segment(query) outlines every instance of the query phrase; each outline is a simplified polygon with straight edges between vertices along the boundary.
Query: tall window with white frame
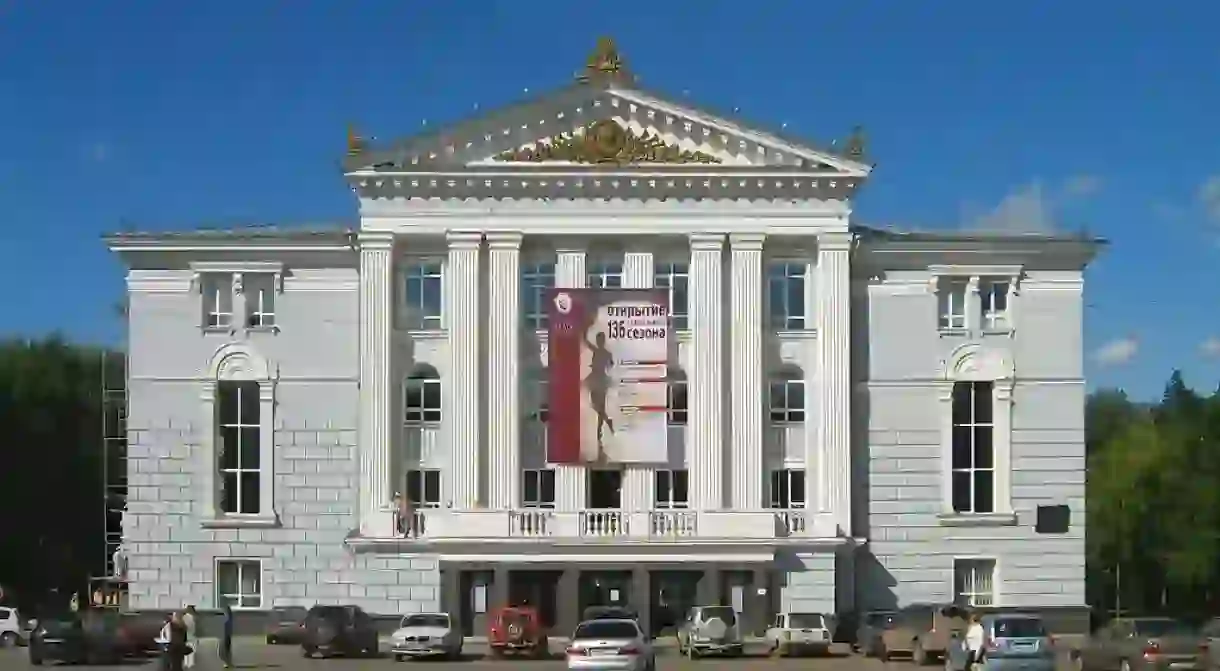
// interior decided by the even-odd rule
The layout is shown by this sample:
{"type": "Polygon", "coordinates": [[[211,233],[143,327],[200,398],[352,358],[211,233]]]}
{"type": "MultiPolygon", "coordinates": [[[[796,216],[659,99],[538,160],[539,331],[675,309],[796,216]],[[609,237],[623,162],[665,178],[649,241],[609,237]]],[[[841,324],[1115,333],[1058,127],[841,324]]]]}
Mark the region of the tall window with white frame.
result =
{"type": "Polygon", "coordinates": [[[1012,326],[1009,316],[1009,301],[1011,286],[1010,281],[999,279],[990,279],[980,282],[980,296],[981,322],[984,332],[1008,332],[1012,326]]]}
{"type": "Polygon", "coordinates": [[[409,502],[416,508],[439,508],[441,504],[441,472],[437,469],[411,469],[406,472],[406,496],[409,502]]]}
{"type": "Polygon", "coordinates": [[[220,479],[219,491],[221,512],[230,515],[255,515],[260,513],[261,472],[260,455],[261,426],[260,419],[260,391],[258,382],[221,380],[217,384],[216,392],[217,450],[217,466],[220,479]]]}
{"type": "Polygon", "coordinates": [[[806,282],[807,264],[791,262],[775,262],[767,265],[768,317],[771,328],[782,331],[791,331],[807,329],[806,298],[806,282]]]}
{"type": "Polygon", "coordinates": [[[967,514],[992,513],[995,507],[994,403],[992,382],[969,381],[954,383],[952,394],[952,467],[951,494],[953,510],[958,513],[967,514]]]}
{"type": "Polygon", "coordinates": [[[678,509],[685,509],[689,507],[689,486],[688,471],[684,469],[663,470],[654,470],[654,507],[659,510],[678,509]]]}
{"type": "Polygon", "coordinates": [[[596,263],[587,270],[586,284],[587,288],[602,289],[622,288],[624,271],[622,263],[610,262],[596,263]]]}
{"type": "Polygon", "coordinates": [[[669,426],[685,426],[688,421],[689,410],[688,381],[684,373],[679,370],[671,370],[667,393],[667,418],[669,426]]]}
{"type": "Polygon", "coordinates": [[[245,297],[246,327],[252,329],[272,329],[276,327],[276,279],[274,275],[266,273],[243,274],[242,290],[245,297]]]}
{"type": "Polygon", "coordinates": [[[548,311],[547,292],[555,287],[555,264],[550,262],[526,264],[522,265],[520,286],[521,290],[520,300],[524,327],[538,331],[548,329],[548,311]]]}
{"type": "Polygon", "coordinates": [[[656,264],[654,271],[654,287],[668,291],[669,304],[671,319],[671,328],[678,331],[689,330],[689,267],[687,263],[665,262],[656,264]]]}
{"type": "Polygon", "coordinates": [[[216,559],[216,605],[227,603],[235,610],[243,609],[254,610],[262,609],[264,605],[261,576],[262,566],[258,560],[235,559],[216,559]]]}
{"type": "Polygon", "coordinates": [[[442,416],[442,396],[440,375],[432,366],[418,363],[405,380],[403,397],[404,405],[403,413],[404,422],[409,426],[415,426],[440,423],[442,416]]]}
{"type": "Polygon", "coordinates": [[[769,417],[772,425],[781,426],[803,424],[805,420],[805,381],[798,371],[785,370],[773,375],[769,384],[769,417]]]}
{"type": "Polygon", "coordinates": [[[202,326],[206,329],[230,329],[234,323],[234,279],[231,273],[204,273],[199,277],[202,300],[202,326]]]}
{"type": "Polygon", "coordinates": [[[994,559],[980,558],[957,558],[953,562],[954,584],[954,600],[957,605],[969,607],[991,607],[996,605],[996,563],[994,559]]]}
{"type": "Polygon", "coordinates": [[[403,272],[401,308],[403,316],[403,327],[409,330],[438,331],[443,328],[443,264],[438,260],[413,260],[406,265],[403,272]]]}
{"type": "Polygon", "coordinates": [[[806,475],[803,469],[784,468],[771,471],[769,477],[769,506],[774,509],[802,509],[806,507],[806,475]]]}
{"type": "Polygon", "coordinates": [[[555,477],[555,470],[548,468],[526,469],[522,471],[522,506],[526,508],[549,509],[555,508],[556,500],[555,477]]]}
{"type": "Polygon", "coordinates": [[[968,282],[967,278],[949,277],[942,277],[937,280],[938,328],[942,331],[962,331],[968,328],[966,304],[968,288],[968,282]]]}

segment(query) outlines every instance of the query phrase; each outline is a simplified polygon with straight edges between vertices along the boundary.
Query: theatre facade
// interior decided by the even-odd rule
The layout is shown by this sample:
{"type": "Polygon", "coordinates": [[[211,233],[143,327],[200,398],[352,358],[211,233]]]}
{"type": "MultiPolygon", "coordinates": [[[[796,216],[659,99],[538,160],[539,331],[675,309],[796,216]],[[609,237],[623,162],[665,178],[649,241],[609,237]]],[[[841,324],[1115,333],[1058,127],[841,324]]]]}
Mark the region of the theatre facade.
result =
{"type": "Polygon", "coordinates": [[[137,609],[213,608],[226,599],[241,611],[320,603],[356,604],[380,616],[448,609],[475,636],[502,603],[530,603],[563,635],[587,605],[630,604],[654,630],[669,625],[690,605],[733,604],[756,629],[780,611],[846,612],[930,601],[1082,613],[1085,602],[1083,271],[1101,243],[1077,236],[905,231],[860,225],[851,210],[872,169],[859,131],[825,148],[639,87],[611,42],[602,41],[574,84],[404,141],[375,145],[350,132],[344,173],[358,201],[359,227],[297,227],[116,234],[106,241],[129,269],[128,501],[123,530],[130,604],[137,609]]]}

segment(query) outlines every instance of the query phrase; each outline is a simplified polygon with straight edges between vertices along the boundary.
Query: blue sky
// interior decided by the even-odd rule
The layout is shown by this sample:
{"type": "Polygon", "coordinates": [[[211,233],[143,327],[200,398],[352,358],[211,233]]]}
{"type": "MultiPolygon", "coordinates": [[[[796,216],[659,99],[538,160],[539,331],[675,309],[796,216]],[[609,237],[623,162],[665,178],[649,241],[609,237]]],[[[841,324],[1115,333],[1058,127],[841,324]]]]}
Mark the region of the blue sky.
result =
{"type": "Polygon", "coordinates": [[[580,2],[467,0],[463,2],[153,1],[68,2],[9,0],[0,3],[0,260],[8,292],[0,332],[35,334],[57,329],[83,340],[117,342],[122,330],[109,308],[122,294],[122,267],[101,247],[100,234],[126,226],[158,230],[205,225],[353,220],[356,209],[337,168],[348,121],[379,138],[395,138],[508,102],[568,82],[600,34],[612,35],[647,86],[773,124],[824,142],[864,123],[878,168],[856,204],[861,221],[930,228],[971,226],[1085,228],[1113,242],[1088,276],[1086,325],[1092,385],[1121,385],[1137,396],[1156,395],[1172,367],[1181,367],[1194,385],[1212,389],[1220,378],[1220,323],[1215,306],[1220,277],[1220,123],[1220,45],[1211,29],[1220,18],[1220,4],[1027,0],[1021,3],[852,2],[580,2]]]}

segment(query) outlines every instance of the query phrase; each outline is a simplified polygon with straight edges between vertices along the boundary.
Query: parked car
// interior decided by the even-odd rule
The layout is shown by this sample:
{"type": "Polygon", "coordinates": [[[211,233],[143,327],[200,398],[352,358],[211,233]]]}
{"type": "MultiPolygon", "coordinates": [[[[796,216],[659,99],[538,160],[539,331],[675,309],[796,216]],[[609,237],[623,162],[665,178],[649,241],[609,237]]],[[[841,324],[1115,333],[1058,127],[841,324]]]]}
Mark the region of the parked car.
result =
{"type": "MultiPolygon", "coordinates": [[[[1019,614],[986,614],[979,620],[984,632],[984,648],[982,659],[985,671],[1054,671],[1056,667],[1056,653],[1054,646],[1041,618],[1035,615],[1019,614]]],[[[951,640],[946,654],[945,671],[968,671],[970,655],[963,635],[951,640]]]]}
{"type": "Polygon", "coordinates": [[[1201,646],[1205,641],[1197,629],[1182,621],[1165,617],[1117,618],[1088,637],[1072,657],[1078,670],[1107,671],[1141,669],[1195,669],[1200,661],[1201,646]]]}
{"type": "Polygon", "coordinates": [[[894,623],[895,611],[871,611],[866,613],[860,621],[856,634],[854,649],[868,657],[878,656],[882,641],[882,633],[894,623]]]}
{"type": "Polygon", "coordinates": [[[694,657],[709,654],[724,654],[739,656],[743,653],[744,645],[740,630],[739,618],[734,608],[730,606],[695,606],[689,610],[678,631],[678,645],[681,653],[690,657],[694,657]]]}
{"type": "Polygon", "coordinates": [[[548,639],[543,627],[538,612],[535,608],[526,606],[503,607],[492,613],[489,623],[488,644],[492,657],[502,657],[508,655],[526,655],[536,658],[544,658],[549,654],[548,639]]]}
{"type": "Polygon", "coordinates": [[[582,621],[586,621],[602,619],[626,619],[638,621],[638,613],[633,609],[629,607],[619,606],[592,606],[585,609],[582,614],[582,621]]]}
{"type": "Polygon", "coordinates": [[[15,608],[0,605],[0,648],[7,647],[12,647],[25,644],[26,638],[25,623],[20,614],[15,608]]]}
{"type": "Polygon", "coordinates": [[[824,655],[828,653],[833,637],[833,631],[830,620],[821,613],[782,613],[777,616],[764,635],[771,655],[786,656],[794,653],[805,652],[824,655]]]}
{"type": "Polygon", "coordinates": [[[1201,637],[1200,666],[1203,671],[1220,671],[1220,618],[1213,618],[1201,628],[1201,637]]]}
{"type": "Polygon", "coordinates": [[[928,604],[917,604],[900,609],[894,616],[891,626],[882,631],[877,657],[888,659],[895,654],[909,654],[915,663],[921,665],[944,658],[952,636],[963,636],[967,626],[966,613],[962,608],[952,605],[945,606],[928,604]]]}
{"type": "Polygon", "coordinates": [[[582,671],[656,671],[656,660],[651,638],[642,631],[635,620],[623,618],[589,620],[579,624],[574,631],[566,651],[568,669],[578,669],[582,671]]]}
{"type": "Polygon", "coordinates": [[[358,606],[326,606],[318,605],[309,610],[305,619],[305,630],[301,643],[303,655],[308,658],[316,654],[326,657],[339,655],[351,657],[364,656],[376,656],[378,652],[378,633],[371,617],[358,606]]]}
{"type": "Polygon", "coordinates": [[[420,613],[403,616],[398,629],[391,635],[391,648],[395,661],[401,661],[406,658],[439,657],[456,660],[461,656],[464,637],[448,613],[420,613]]]}
{"type": "Polygon", "coordinates": [[[36,619],[29,637],[29,657],[31,665],[39,665],[49,661],[97,664],[118,662],[127,657],[149,653],[158,649],[155,639],[162,626],[162,620],[159,616],[120,612],[115,609],[88,609],[78,612],[47,613],[36,619]]]}
{"type": "Polygon", "coordinates": [[[270,645],[283,644],[288,645],[299,645],[304,637],[305,629],[305,621],[308,611],[302,607],[276,607],[269,612],[266,633],[266,643],[270,645]]]}

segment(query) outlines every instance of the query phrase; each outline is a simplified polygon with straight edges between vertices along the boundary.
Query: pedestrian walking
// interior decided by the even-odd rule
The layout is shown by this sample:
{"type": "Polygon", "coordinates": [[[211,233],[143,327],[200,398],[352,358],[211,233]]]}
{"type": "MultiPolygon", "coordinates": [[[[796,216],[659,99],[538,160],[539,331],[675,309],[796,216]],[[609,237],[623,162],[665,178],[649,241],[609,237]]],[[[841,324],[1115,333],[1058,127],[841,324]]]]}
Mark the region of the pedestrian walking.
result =
{"type": "Polygon", "coordinates": [[[165,671],[183,671],[183,661],[186,655],[193,651],[187,643],[187,633],[182,613],[175,611],[163,629],[161,638],[166,641],[163,658],[165,671]]]}
{"type": "Polygon", "coordinates": [[[191,650],[184,655],[183,664],[183,669],[194,669],[196,656],[195,652],[199,646],[197,632],[196,612],[193,605],[188,605],[185,609],[183,615],[183,623],[186,634],[186,644],[191,650]]]}

